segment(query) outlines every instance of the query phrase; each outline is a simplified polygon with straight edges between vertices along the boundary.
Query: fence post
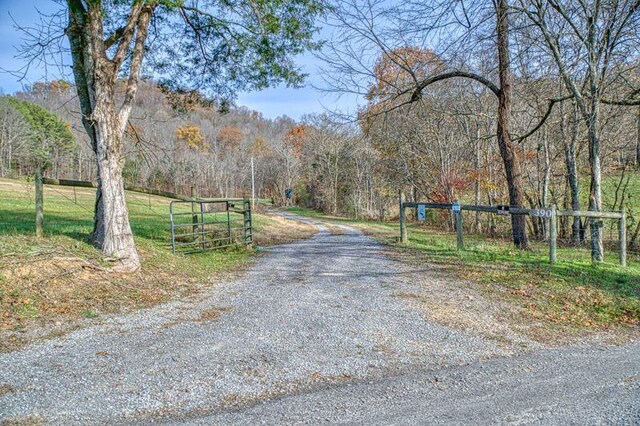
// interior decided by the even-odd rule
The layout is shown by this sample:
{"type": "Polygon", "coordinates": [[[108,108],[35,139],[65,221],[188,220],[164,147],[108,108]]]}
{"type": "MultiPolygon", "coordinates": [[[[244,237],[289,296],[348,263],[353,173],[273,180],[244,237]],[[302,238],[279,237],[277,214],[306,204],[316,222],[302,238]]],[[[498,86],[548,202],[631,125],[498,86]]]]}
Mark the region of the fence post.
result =
{"type": "Polygon", "coordinates": [[[551,264],[555,264],[557,260],[557,208],[554,203],[551,207],[551,216],[549,219],[549,260],[551,264]]]}
{"type": "Polygon", "coordinates": [[[227,232],[228,236],[229,244],[233,244],[232,232],[231,223],[230,210],[231,206],[229,201],[227,200],[225,203],[226,207],[227,221],[227,232]]]}
{"type": "Polygon", "coordinates": [[[202,249],[204,250],[206,249],[205,236],[204,214],[204,203],[200,203],[200,232],[202,249]]]}
{"type": "Polygon", "coordinates": [[[404,205],[405,198],[404,194],[400,189],[399,193],[399,197],[400,219],[400,243],[406,243],[407,241],[406,217],[406,213],[404,205]]]}
{"type": "Polygon", "coordinates": [[[171,201],[170,204],[170,217],[171,227],[172,247],[172,251],[174,255],[176,252],[175,228],[173,212],[173,201],[171,201]]]}
{"type": "Polygon", "coordinates": [[[619,222],[619,229],[620,251],[620,265],[624,267],[626,266],[626,259],[627,255],[626,251],[627,247],[626,236],[626,213],[622,211],[622,216],[619,222]]]}
{"type": "Polygon", "coordinates": [[[44,235],[44,223],[43,200],[43,182],[42,167],[40,163],[36,166],[35,175],[35,202],[36,224],[36,237],[41,239],[44,235]]]}
{"type": "Polygon", "coordinates": [[[456,225],[457,241],[457,250],[461,250],[464,249],[463,235],[462,214],[462,209],[459,213],[455,214],[456,225]]]}
{"type": "Polygon", "coordinates": [[[197,196],[195,186],[191,185],[191,197],[192,201],[191,206],[192,213],[193,233],[194,241],[198,240],[197,239],[198,227],[198,215],[196,211],[195,204],[193,201],[195,200],[197,196]]]}

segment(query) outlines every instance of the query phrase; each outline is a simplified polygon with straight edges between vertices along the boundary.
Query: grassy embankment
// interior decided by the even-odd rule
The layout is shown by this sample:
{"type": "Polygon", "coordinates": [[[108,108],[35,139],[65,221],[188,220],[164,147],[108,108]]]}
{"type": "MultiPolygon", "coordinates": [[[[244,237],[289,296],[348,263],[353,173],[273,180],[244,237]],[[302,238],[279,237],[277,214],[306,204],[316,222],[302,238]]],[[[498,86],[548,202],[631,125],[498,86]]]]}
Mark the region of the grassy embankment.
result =
{"type": "Polygon", "coordinates": [[[542,322],[548,327],[571,331],[599,330],[621,328],[631,331],[637,331],[640,321],[640,262],[636,257],[629,258],[629,267],[623,268],[617,265],[617,253],[609,253],[604,264],[592,265],[587,249],[561,247],[558,251],[558,262],[551,266],[548,261],[548,248],[546,244],[534,242],[530,251],[523,252],[516,249],[507,241],[489,239],[483,236],[465,235],[465,249],[457,252],[455,234],[417,224],[408,224],[409,243],[402,245],[396,242],[399,232],[399,224],[361,221],[325,216],[313,211],[302,209],[289,209],[296,213],[347,224],[360,229],[391,248],[391,254],[404,262],[415,264],[433,264],[453,277],[478,283],[482,293],[490,298],[496,298],[516,305],[523,316],[520,320],[542,322]]]}
{"type": "MultiPolygon", "coordinates": [[[[108,271],[109,262],[85,240],[92,227],[92,213],[95,191],[89,188],[75,188],[45,185],[45,238],[41,240],[35,238],[33,185],[23,180],[0,179],[0,332],[7,332],[0,345],[0,351],[18,347],[26,338],[27,332],[42,326],[57,326],[62,328],[78,319],[99,317],[103,313],[122,312],[132,308],[148,306],[180,296],[194,293],[231,275],[252,259],[256,251],[237,248],[190,255],[175,255],[171,254],[168,210],[169,199],[130,192],[127,195],[131,223],[142,261],[142,270],[134,274],[116,274],[108,271]]],[[[313,227],[266,214],[256,213],[254,217],[254,236],[257,245],[270,245],[307,237],[316,232],[313,227]]]]}

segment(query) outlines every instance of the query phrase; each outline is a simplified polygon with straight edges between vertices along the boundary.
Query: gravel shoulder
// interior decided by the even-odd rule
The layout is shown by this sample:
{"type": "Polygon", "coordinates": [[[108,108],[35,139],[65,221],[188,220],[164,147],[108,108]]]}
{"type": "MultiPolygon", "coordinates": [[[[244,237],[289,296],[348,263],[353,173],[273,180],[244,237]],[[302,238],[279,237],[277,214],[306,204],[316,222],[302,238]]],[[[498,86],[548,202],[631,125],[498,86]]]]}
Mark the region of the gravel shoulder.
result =
{"type": "Polygon", "coordinates": [[[457,330],[435,323],[407,294],[425,295],[425,282],[441,279],[427,268],[411,268],[389,258],[375,241],[346,226],[341,234],[320,226],[318,234],[305,241],[269,248],[241,279],[217,286],[190,300],[173,302],[125,316],[111,318],[103,324],[31,346],[19,352],[0,355],[0,421],[62,424],[147,423],[315,423],[321,420],[376,423],[423,422],[426,417],[445,423],[477,418],[479,422],[590,420],[597,422],[637,423],[640,409],[639,387],[640,351],[638,344],[619,346],[547,348],[515,333],[503,333],[501,338],[472,331],[457,330]]]}

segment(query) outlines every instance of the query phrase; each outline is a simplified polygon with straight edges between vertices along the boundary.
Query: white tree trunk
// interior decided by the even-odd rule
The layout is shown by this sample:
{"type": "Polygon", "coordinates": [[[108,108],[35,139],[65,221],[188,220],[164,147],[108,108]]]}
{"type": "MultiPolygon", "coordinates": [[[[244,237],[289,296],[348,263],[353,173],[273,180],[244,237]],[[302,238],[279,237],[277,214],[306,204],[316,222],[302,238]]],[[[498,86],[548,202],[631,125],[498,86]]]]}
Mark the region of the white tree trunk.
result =
{"type": "Polygon", "coordinates": [[[140,268],[140,261],[135,245],[129,221],[122,172],[124,160],[122,153],[122,137],[120,133],[112,102],[105,100],[106,110],[96,109],[93,115],[96,131],[96,154],[99,188],[96,203],[94,241],[102,250],[105,255],[115,260],[117,264],[114,269],[125,272],[132,272],[140,268]]]}

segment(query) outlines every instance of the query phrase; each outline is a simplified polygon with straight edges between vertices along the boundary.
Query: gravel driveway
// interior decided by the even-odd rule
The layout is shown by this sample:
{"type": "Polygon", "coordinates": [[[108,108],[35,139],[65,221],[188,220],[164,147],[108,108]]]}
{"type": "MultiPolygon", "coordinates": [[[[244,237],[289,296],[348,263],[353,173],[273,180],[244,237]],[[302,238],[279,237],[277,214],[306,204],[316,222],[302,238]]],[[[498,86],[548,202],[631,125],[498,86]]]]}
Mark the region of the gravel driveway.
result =
{"type": "Polygon", "coordinates": [[[431,322],[416,306],[398,295],[424,291],[424,280],[436,279],[427,268],[411,269],[384,256],[375,241],[347,227],[343,235],[333,235],[323,227],[315,237],[301,242],[272,248],[252,266],[244,277],[209,290],[193,300],[174,302],[126,316],[108,318],[104,323],[9,354],[0,355],[0,421],[64,424],[145,423],[190,423],[212,424],[352,422],[361,423],[486,423],[515,422],[640,424],[640,344],[617,347],[572,347],[548,349],[453,330],[431,322]]]}

